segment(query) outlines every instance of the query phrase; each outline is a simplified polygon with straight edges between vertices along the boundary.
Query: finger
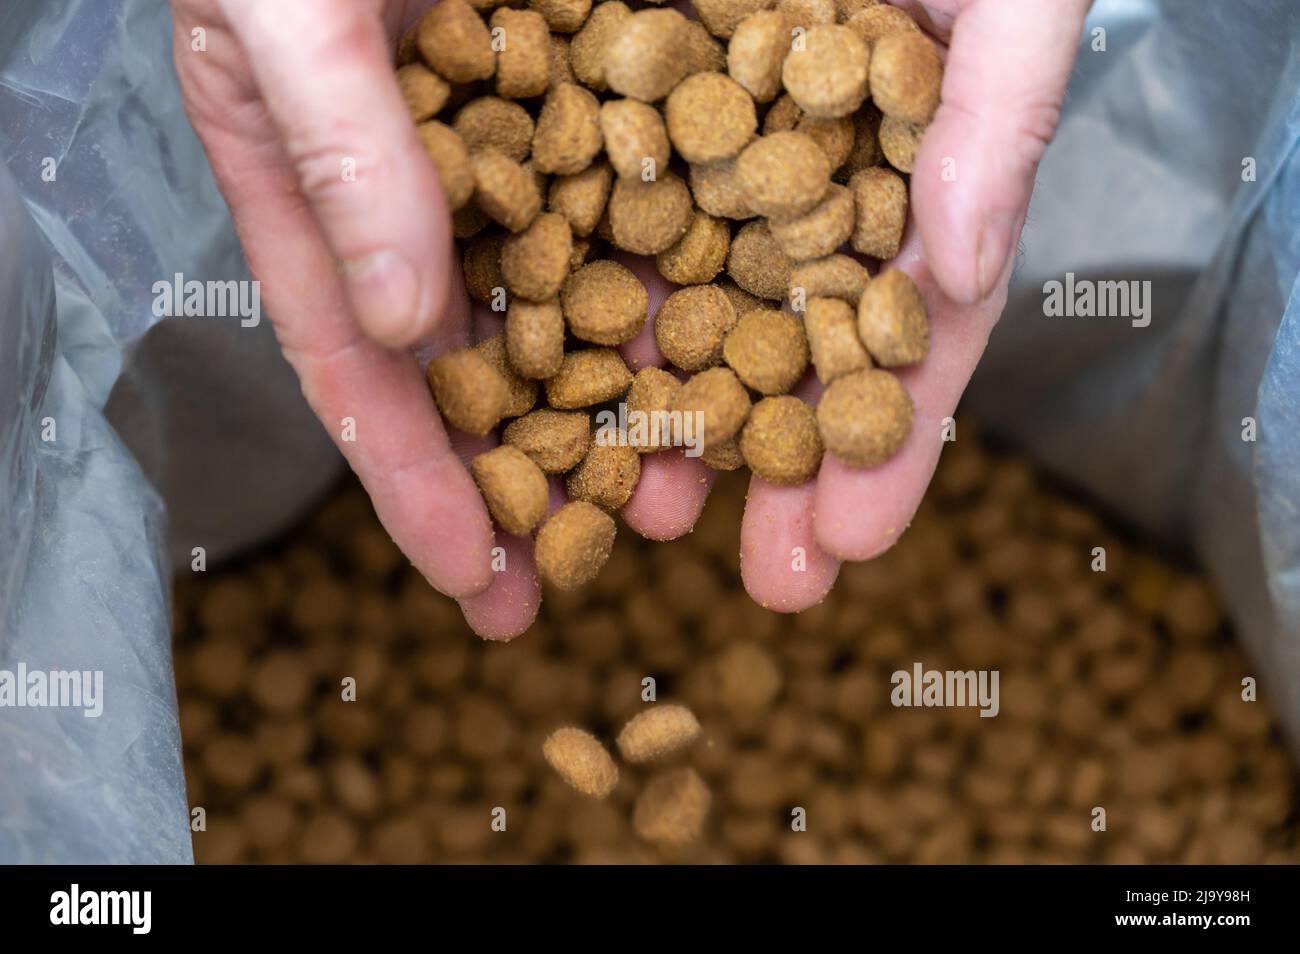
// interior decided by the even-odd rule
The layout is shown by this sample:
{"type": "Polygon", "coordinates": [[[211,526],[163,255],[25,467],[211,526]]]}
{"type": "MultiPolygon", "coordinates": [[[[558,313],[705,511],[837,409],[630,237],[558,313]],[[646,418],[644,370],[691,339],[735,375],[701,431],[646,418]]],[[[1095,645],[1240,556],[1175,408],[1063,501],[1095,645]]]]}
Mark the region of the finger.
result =
{"type": "Polygon", "coordinates": [[[394,78],[384,29],[375,4],[341,0],[220,0],[228,20],[244,48],[271,117],[280,134],[302,190],[341,269],[354,317],[371,338],[389,347],[406,346],[431,333],[446,303],[450,239],[445,203],[432,166],[421,147],[394,78]]]}
{"type": "Polygon", "coordinates": [[[827,453],[817,478],[814,502],[816,540],[824,549],[844,560],[866,560],[891,547],[909,523],[921,501],[938,461],[950,419],[982,353],[1006,299],[1006,283],[1013,263],[1007,262],[996,293],[974,307],[961,306],[944,296],[922,263],[916,235],[911,235],[895,265],[903,267],[914,279],[926,301],[931,321],[931,345],[929,354],[919,365],[896,372],[913,400],[914,415],[911,433],[895,456],[875,468],[854,468],[827,453]]]}
{"type": "Polygon", "coordinates": [[[636,337],[619,346],[619,350],[630,369],[634,372],[646,367],[662,367],[666,362],[658,348],[654,334],[655,317],[661,305],[679,287],[670,283],[660,275],[656,267],[654,258],[634,255],[619,251],[614,254],[614,259],[628,268],[645,286],[648,298],[648,319],[636,337]]]}
{"type": "Polygon", "coordinates": [[[698,457],[687,457],[683,448],[673,448],[642,456],[640,477],[632,495],[621,511],[624,521],[634,530],[649,539],[662,541],[678,538],[693,528],[701,513],[714,479],[714,471],[701,462],[698,457]]]}
{"type": "Polygon", "coordinates": [[[761,606],[781,612],[799,612],[820,602],[833,585],[838,574],[839,560],[824,551],[815,540],[813,511],[816,485],[811,482],[795,486],[778,486],[754,476],[750,481],[741,531],[741,576],[747,592],[761,606]]]}
{"type": "Polygon", "coordinates": [[[488,589],[478,595],[460,600],[459,604],[466,621],[476,633],[488,640],[510,640],[526,631],[536,618],[541,602],[540,586],[533,555],[533,540],[529,537],[512,536],[498,531],[495,538],[499,571],[495,573],[488,589]]]}
{"type": "Polygon", "coordinates": [[[948,296],[960,304],[972,304],[988,296],[1011,257],[1031,194],[1039,161],[1054,134],[1090,0],[1065,0],[1047,5],[1040,0],[967,0],[954,21],[939,109],[921,144],[912,175],[912,203],[935,279],[948,296]]]}

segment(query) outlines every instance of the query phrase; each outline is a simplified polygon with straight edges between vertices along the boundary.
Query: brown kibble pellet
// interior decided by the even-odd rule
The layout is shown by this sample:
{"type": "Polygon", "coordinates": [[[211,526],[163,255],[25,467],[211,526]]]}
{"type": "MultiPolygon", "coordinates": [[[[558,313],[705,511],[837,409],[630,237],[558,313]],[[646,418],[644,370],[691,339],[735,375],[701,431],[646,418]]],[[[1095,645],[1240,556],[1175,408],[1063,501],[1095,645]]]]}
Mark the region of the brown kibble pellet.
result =
{"type": "Polygon", "coordinates": [[[733,240],[728,255],[727,272],[740,288],[763,299],[780,300],[785,296],[793,265],[778,245],[765,222],[751,222],[742,227],[733,240]]]}
{"type": "Polygon", "coordinates": [[[688,63],[681,52],[689,40],[685,18],[673,8],[641,10],[618,22],[605,46],[604,75],[608,87],[619,94],[648,102],[655,102],[666,96],[686,74],[688,63]]]}
{"type": "Polygon", "coordinates": [[[723,359],[746,386],[765,395],[784,394],[797,384],[807,368],[809,357],[808,343],[801,320],[788,312],[767,309],[758,309],[743,315],[727,335],[723,345],[723,359]]]}
{"type": "Polygon", "coordinates": [[[464,0],[442,0],[425,13],[418,26],[418,45],[423,58],[440,76],[453,83],[467,83],[491,77],[495,69],[496,58],[492,46],[491,34],[479,14],[464,0]]]}
{"type": "Polygon", "coordinates": [[[837,298],[814,297],[807,300],[804,322],[813,364],[820,382],[827,384],[844,375],[871,367],[871,360],[858,335],[857,320],[852,307],[845,301],[837,298]]]}
{"type": "Polygon", "coordinates": [[[577,727],[563,727],[552,732],[543,743],[543,753],[547,762],[568,784],[581,793],[599,799],[607,797],[616,787],[618,780],[618,769],[609,753],[593,735],[577,727]]]}
{"type": "Polygon", "coordinates": [[[825,154],[808,135],[791,131],[763,136],[746,147],[737,160],[736,177],[747,205],[760,214],[779,219],[801,215],[809,211],[822,199],[829,185],[831,169],[825,154]]]}
{"type": "Polygon", "coordinates": [[[862,293],[872,280],[866,267],[848,255],[833,254],[823,258],[801,263],[792,270],[788,283],[788,294],[793,302],[801,295],[804,304],[818,297],[842,299],[854,306],[858,304],[862,293]]]}
{"type": "Polygon", "coordinates": [[[875,369],[868,369],[839,377],[826,388],[817,410],[817,419],[826,450],[850,465],[858,467],[874,467],[886,461],[900,449],[910,433],[913,414],[912,401],[905,388],[891,372],[875,369]]]}
{"type": "Polygon", "coordinates": [[[535,554],[537,566],[543,580],[560,590],[572,590],[585,584],[594,578],[609,558],[616,532],[614,520],[596,505],[583,501],[571,501],[557,511],[543,524],[536,537],[535,554]]]}
{"type": "Polygon", "coordinates": [[[733,438],[713,448],[705,450],[699,458],[704,464],[714,470],[727,472],[737,470],[746,464],[741,451],[738,438],[733,438]]]}
{"type": "Polygon", "coordinates": [[[863,40],[847,26],[832,24],[814,25],[807,31],[802,48],[792,50],[783,63],[782,77],[785,88],[801,109],[811,116],[821,118],[834,118],[848,115],[861,106],[868,93],[868,65],[872,54],[863,40]]]}
{"type": "Polygon", "coordinates": [[[595,91],[604,91],[607,87],[605,76],[605,51],[618,25],[632,15],[630,8],[620,0],[610,0],[595,6],[581,29],[574,35],[571,46],[571,57],[573,72],[578,81],[595,91]]]}
{"type": "Polygon", "coordinates": [[[697,432],[703,449],[707,451],[733,438],[738,434],[750,411],[750,399],[736,374],[730,368],[716,367],[697,373],[683,384],[674,401],[673,410],[683,413],[702,414],[701,424],[697,432]]]}
{"type": "Polygon", "coordinates": [[[565,218],[557,213],[543,213],[538,215],[526,229],[506,239],[501,249],[501,273],[511,294],[533,301],[544,301],[555,297],[568,275],[572,240],[571,231],[565,218]]]}
{"type": "Polygon", "coordinates": [[[444,192],[449,210],[454,212],[464,206],[474,191],[475,181],[469,153],[461,137],[447,125],[437,121],[422,122],[417,128],[417,133],[426,152],[433,164],[444,192]]]}
{"type": "Polygon", "coordinates": [[[803,111],[788,93],[784,93],[779,96],[766,113],[763,124],[763,133],[767,135],[779,132],[793,131],[805,115],[803,111]]]}
{"type": "Polygon", "coordinates": [[[830,255],[850,238],[855,224],[855,209],[852,192],[844,185],[832,184],[821,202],[802,216],[784,220],[769,220],[768,227],[773,239],[791,261],[804,261],[830,255]]]}
{"type": "Polygon", "coordinates": [[[727,54],[727,68],[731,77],[738,83],[759,103],[773,102],[782,87],[782,65],[791,47],[790,25],[785,15],[777,10],[762,10],[748,16],[737,25],[731,37],[727,54]]]}
{"type": "Polygon", "coordinates": [[[513,446],[502,445],[473,458],[471,472],[493,518],[504,532],[514,535],[526,535],[545,518],[548,506],[549,492],[546,476],[530,458],[513,446]]]}
{"type": "Polygon", "coordinates": [[[474,199],[489,216],[512,232],[520,232],[532,222],[540,210],[541,198],[535,178],[531,172],[497,150],[489,148],[475,153],[471,157],[475,184],[474,199]]]}
{"type": "Polygon", "coordinates": [[[725,708],[736,714],[747,715],[763,712],[771,705],[780,691],[782,683],[781,671],[769,653],[760,646],[750,642],[733,642],[726,647],[716,660],[716,676],[720,700],[725,708]]]}
{"type": "Polygon", "coordinates": [[[640,179],[620,178],[614,184],[607,207],[614,243],[620,248],[638,255],[652,255],[669,248],[687,231],[693,216],[692,198],[687,185],[674,173],[661,169],[656,180],[647,182],[640,179]]]}
{"type": "Polygon", "coordinates": [[[712,285],[695,285],[680,289],[669,296],[660,307],[655,318],[655,338],[660,351],[669,362],[688,372],[700,371],[721,363],[724,338],[735,325],[738,317],[727,296],[720,288],[712,285]]]}
{"type": "Polygon", "coordinates": [[[448,83],[421,63],[414,63],[402,67],[397,72],[397,81],[404,101],[413,121],[417,123],[422,123],[436,115],[446,104],[451,90],[448,83]]]}
{"type": "Polygon", "coordinates": [[[532,10],[518,10],[502,7],[494,11],[490,19],[490,25],[493,31],[501,29],[506,42],[497,54],[496,73],[496,91],[499,96],[513,99],[533,97],[545,93],[549,85],[551,66],[550,30],[543,16],[532,10]]]}
{"type": "Polygon", "coordinates": [[[676,704],[655,705],[635,715],[624,725],[616,739],[618,749],[624,759],[632,764],[641,764],[666,757],[687,747],[698,739],[702,730],[699,722],[692,711],[685,706],[676,704]]]}
{"type": "Polygon", "coordinates": [[[881,114],[874,106],[868,103],[853,115],[854,139],[852,147],[847,157],[834,174],[839,181],[847,181],[860,170],[879,165],[883,157],[879,139],[879,130],[882,120],[881,114]]]}
{"type": "Polygon", "coordinates": [[[699,20],[687,18],[685,22],[687,37],[682,54],[686,62],[686,76],[701,72],[720,72],[726,69],[726,50],[720,41],[710,34],[699,20]]]}
{"type": "Polygon", "coordinates": [[[633,811],[633,827],[639,837],[651,843],[668,848],[681,847],[695,840],[701,834],[711,801],[711,794],[706,784],[692,767],[683,767],[653,776],[637,797],[633,811]]]}
{"type": "Polygon", "coordinates": [[[856,222],[851,241],[852,247],[860,253],[883,260],[891,259],[898,254],[907,218],[908,203],[907,186],[904,180],[894,172],[880,167],[873,167],[856,172],[848,183],[854,195],[856,222]]]}
{"type": "Polygon", "coordinates": [[[740,23],[752,14],[772,8],[775,4],[775,0],[693,0],[693,5],[701,21],[709,32],[718,37],[725,39],[730,38],[740,23]]]}
{"type": "Polygon", "coordinates": [[[501,259],[505,236],[498,234],[491,234],[467,243],[463,257],[463,270],[466,287],[471,298],[484,304],[491,304],[498,294],[497,289],[506,289],[501,267],[501,259]]]}
{"type": "Polygon", "coordinates": [[[619,397],[627,390],[632,377],[621,355],[613,348],[593,348],[566,353],[558,372],[544,382],[548,401],[553,408],[565,410],[583,408],[619,397]]]}
{"type": "Polygon", "coordinates": [[[570,330],[577,338],[597,344],[612,346],[631,340],[640,332],[648,317],[648,294],[642,282],[626,267],[611,260],[599,260],[586,265],[574,272],[564,281],[560,299],[564,315],[570,330]]]}
{"type": "Polygon", "coordinates": [[[473,238],[483,231],[490,224],[491,220],[476,204],[468,203],[451,214],[453,237],[463,240],[473,238]]]}
{"type": "Polygon", "coordinates": [[[476,350],[482,355],[507,384],[508,394],[508,402],[502,417],[518,417],[528,413],[536,405],[538,390],[537,382],[519,375],[508,359],[507,348],[504,334],[498,334],[482,341],[476,346],[476,350]]]}
{"type": "Polygon", "coordinates": [[[572,175],[588,167],[601,149],[603,143],[600,126],[600,106],[594,95],[588,90],[576,84],[564,83],[551,89],[542,105],[532,145],[533,160],[540,171],[562,175],[572,175]]]}
{"type": "Polygon", "coordinates": [[[509,361],[519,375],[537,380],[549,378],[559,370],[563,356],[565,324],[562,310],[558,301],[532,302],[522,299],[515,299],[510,302],[506,316],[505,337],[509,361]]]}
{"type": "Polygon", "coordinates": [[[739,439],[740,449],[746,463],[755,475],[767,482],[780,485],[793,485],[806,482],[816,475],[822,457],[823,447],[814,410],[799,398],[789,395],[762,398],[752,409],[739,439]]]}
{"type": "Polygon", "coordinates": [[[855,129],[852,117],[820,118],[804,115],[797,122],[795,130],[809,136],[814,140],[826,155],[832,169],[837,170],[845,163],[852,153],[855,142],[855,129]]]}
{"type": "Polygon", "coordinates": [[[852,14],[846,19],[845,26],[851,29],[871,48],[877,40],[889,34],[904,31],[919,33],[920,29],[913,19],[900,8],[885,4],[880,4],[867,7],[852,14]]]}
{"type": "Polygon", "coordinates": [[[604,444],[598,439],[593,441],[583,461],[569,473],[566,479],[566,489],[570,499],[589,502],[607,511],[615,511],[622,507],[632,495],[640,476],[640,456],[636,448],[622,444],[610,443],[604,444]]]}
{"type": "Polygon", "coordinates": [[[703,284],[712,281],[724,267],[730,244],[730,231],[725,222],[697,209],[686,232],[675,244],[656,255],[656,265],[659,272],[668,281],[681,285],[703,284]]]}
{"type": "Polygon", "coordinates": [[[891,33],[876,41],[871,49],[870,80],[873,101],[883,114],[912,123],[927,124],[933,117],[939,103],[943,72],[942,62],[931,41],[919,31],[902,30],[891,33]]]}
{"type": "Polygon", "coordinates": [[[626,404],[629,421],[635,430],[635,420],[644,415],[645,426],[644,439],[636,442],[637,453],[651,453],[668,447],[671,434],[664,431],[661,424],[668,418],[661,416],[670,413],[682,384],[672,373],[656,367],[646,367],[637,372],[634,376],[626,398],[626,404]],[[662,422],[656,427],[655,420],[662,422]]]}
{"type": "Polygon", "coordinates": [[[591,11],[592,0],[528,0],[529,7],[541,14],[552,31],[567,34],[575,33],[581,28],[591,11]]]}
{"type": "Polygon", "coordinates": [[[864,291],[858,306],[858,329],[861,340],[876,363],[883,367],[898,367],[917,363],[925,358],[929,350],[929,327],[925,305],[913,280],[901,269],[892,269],[877,276],[864,291]]]}
{"type": "Polygon", "coordinates": [[[753,139],[758,124],[754,102],[747,91],[735,80],[720,72],[700,72],[685,79],[673,89],[664,105],[668,134],[673,146],[684,159],[692,163],[707,163],[735,156],[753,139]]]}
{"type": "Polygon", "coordinates": [[[508,424],[501,433],[503,443],[516,447],[527,455],[544,473],[552,474],[568,472],[584,457],[591,442],[590,420],[584,412],[561,411],[550,408],[540,408],[508,424]]]}
{"type": "Polygon", "coordinates": [[[572,67],[571,43],[566,37],[552,33],[550,37],[548,89],[552,89],[563,83],[571,83],[578,82],[572,67]]]}
{"type": "Polygon", "coordinates": [[[738,316],[759,307],[764,304],[764,300],[742,289],[731,280],[725,277],[713,283],[724,292],[731,302],[734,310],[738,316]]]}
{"type": "Polygon", "coordinates": [[[910,122],[891,116],[885,116],[880,124],[879,133],[880,148],[888,162],[901,172],[909,173],[913,171],[916,155],[927,126],[923,124],[910,122]]]}
{"type": "Polygon", "coordinates": [[[734,158],[711,163],[689,165],[690,188],[699,207],[709,214],[721,218],[740,220],[754,217],[756,213],[748,204],[737,177],[737,162],[734,158]]]}
{"type": "Polygon", "coordinates": [[[635,99],[625,98],[606,102],[601,106],[599,119],[608,158],[618,176],[636,178],[658,176],[658,169],[666,169],[670,155],[669,137],[662,116],[653,106],[635,99]]]}
{"type": "Polygon", "coordinates": [[[473,99],[460,108],[453,119],[452,128],[462,139],[471,153],[486,148],[495,148],[514,161],[522,163],[529,155],[534,132],[533,120],[525,109],[514,101],[492,96],[481,96],[473,99]]]}
{"type": "Polygon", "coordinates": [[[572,242],[569,266],[571,271],[575,271],[588,263],[601,247],[599,241],[589,236],[588,237],[574,238],[572,242]]]}
{"type": "Polygon", "coordinates": [[[573,175],[555,177],[550,187],[548,206],[550,210],[565,216],[574,235],[585,237],[591,234],[603,216],[613,179],[613,171],[607,162],[594,162],[585,169],[573,175]]]}
{"type": "Polygon", "coordinates": [[[812,26],[837,23],[838,13],[835,0],[778,0],[776,8],[787,17],[792,27],[797,26],[806,30],[812,26]]]}
{"type": "Polygon", "coordinates": [[[507,383],[478,351],[471,347],[442,354],[431,362],[427,370],[427,379],[439,409],[451,425],[472,435],[483,435],[489,432],[504,416],[510,404],[510,395],[507,383]]]}

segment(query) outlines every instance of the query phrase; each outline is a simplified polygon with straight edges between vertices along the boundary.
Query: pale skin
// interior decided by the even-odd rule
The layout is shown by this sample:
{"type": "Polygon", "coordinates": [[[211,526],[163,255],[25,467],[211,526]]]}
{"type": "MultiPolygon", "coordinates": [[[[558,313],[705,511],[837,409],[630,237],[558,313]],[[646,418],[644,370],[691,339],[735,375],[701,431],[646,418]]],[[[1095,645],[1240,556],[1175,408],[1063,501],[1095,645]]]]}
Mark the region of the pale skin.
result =
{"type": "MultiPolygon", "coordinates": [[[[458,600],[471,626],[485,638],[510,639],[530,626],[541,602],[529,539],[495,534],[465,464],[492,441],[448,433],[429,395],[416,354],[458,347],[500,329],[497,315],[472,312],[454,263],[446,209],[433,168],[420,146],[393,77],[394,39],[431,4],[424,0],[174,0],[175,59],[186,109],[206,149],[286,357],[300,378],[304,395],[364,485],[386,530],[432,586],[458,600]],[[356,420],[356,441],[341,441],[343,418],[356,420]],[[505,548],[505,571],[493,572],[493,547],[505,548]],[[195,28],[205,31],[205,52],[191,48],[195,28]]],[[[932,351],[923,363],[900,374],[917,407],[913,432],[899,454],[880,467],[857,471],[827,456],[815,482],[779,488],[752,478],[741,534],[742,574],[750,595],[761,604],[792,613],[817,603],[834,583],[841,561],[873,559],[898,541],[923,497],[943,447],[942,420],[953,413],[1003,307],[1038,162],[1053,136],[1090,0],[897,0],[947,48],[942,103],[917,157],[911,188],[914,220],[894,263],[914,277],[926,300],[932,325],[932,351]],[[806,553],[806,570],[791,569],[796,546],[806,553]]],[[[643,457],[642,478],[621,516],[636,532],[661,541],[689,532],[705,503],[714,475],[698,460],[670,451],[643,457]]],[[[621,350],[632,367],[662,363],[650,326],[621,350]]],[[[653,311],[671,290],[648,261],[625,260],[649,286],[653,311]]],[[[562,488],[553,482],[552,505],[563,503],[562,488]]]]}

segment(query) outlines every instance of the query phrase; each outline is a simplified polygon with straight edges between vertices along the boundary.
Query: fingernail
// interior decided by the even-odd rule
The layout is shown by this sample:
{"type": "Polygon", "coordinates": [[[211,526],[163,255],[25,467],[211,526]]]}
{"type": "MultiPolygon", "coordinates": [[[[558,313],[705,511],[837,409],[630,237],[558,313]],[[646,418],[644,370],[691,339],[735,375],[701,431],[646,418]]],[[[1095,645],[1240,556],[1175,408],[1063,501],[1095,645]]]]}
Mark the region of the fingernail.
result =
{"type": "Polygon", "coordinates": [[[981,233],[979,248],[977,254],[977,280],[979,299],[983,300],[992,292],[995,284],[999,279],[1011,254],[1015,221],[1013,216],[1004,212],[994,212],[988,218],[981,233]]]}
{"type": "Polygon", "coordinates": [[[405,258],[391,250],[383,250],[344,264],[343,269],[350,299],[359,323],[370,336],[389,346],[407,345],[416,333],[419,303],[419,280],[415,270],[405,258]]]}

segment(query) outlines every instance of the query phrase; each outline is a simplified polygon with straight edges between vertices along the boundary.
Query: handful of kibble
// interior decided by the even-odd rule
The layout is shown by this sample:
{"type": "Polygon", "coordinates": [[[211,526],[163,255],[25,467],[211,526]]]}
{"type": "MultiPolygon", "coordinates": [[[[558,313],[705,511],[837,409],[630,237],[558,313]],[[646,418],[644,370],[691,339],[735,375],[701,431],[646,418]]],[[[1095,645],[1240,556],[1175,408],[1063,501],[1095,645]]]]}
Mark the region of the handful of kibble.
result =
{"type": "Polygon", "coordinates": [[[591,580],[608,557],[616,529],[610,514],[628,501],[640,476],[640,456],[683,443],[718,471],[747,467],[766,482],[795,485],[814,478],[825,451],[853,466],[875,467],[896,453],[911,431],[913,402],[891,369],[922,361],[929,348],[928,318],[920,293],[904,271],[890,270],[875,276],[842,246],[879,261],[897,255],[907,217],[907,180],[920,139],[938,104],[943,65],[931,41],[902,10],[870,0],[694,0],[698,21],[662,6],[635,10],[619,0],[532,0],[521,10],[488,0],[441,0],[401,42],[399,84],[441,181],[462,248],[465,285],[472,298],[506,315],[504,334],[434,359],[427,374],[436,403],[451,426],[483,436],[505,421],[501,446],[477,457],[470,468],[494,519],[505,533],[536,534],[537,567],[549,584],[568,590],[591,580]],[[675,370],[629,368],[617,347],[639,336],[649,318],[647,288],[615,255],[651,256],[664,279],[680,287],[660,305],[652,326],[659,350],[675,370]],[[816,409],[792,393],[811,364],[825,390],[816,409]],[[565,474],[569,503],[548,517],[548,474],[565,474]],[[618,434],[592,416],[622,402],[618,434]]]}

